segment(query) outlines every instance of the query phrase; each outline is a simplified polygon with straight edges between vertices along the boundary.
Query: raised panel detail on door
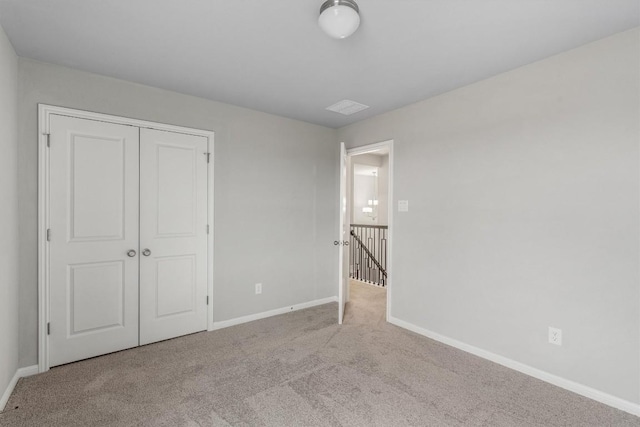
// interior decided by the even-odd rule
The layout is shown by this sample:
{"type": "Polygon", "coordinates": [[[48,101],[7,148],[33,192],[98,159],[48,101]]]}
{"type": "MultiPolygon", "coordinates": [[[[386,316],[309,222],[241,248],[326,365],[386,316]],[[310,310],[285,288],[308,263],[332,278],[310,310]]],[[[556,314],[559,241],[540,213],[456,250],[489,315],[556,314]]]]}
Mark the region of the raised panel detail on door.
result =
{"type": "Polygon", "coordinates": [[[124,186],[125,156],[125,138],[113,138],[102,136],[71,133],[69,137],[69,166],[70,225],[69,229],[70,233],[69,239],[73,241],[92,241],[122,239],[124,235],[124,210],[126,190],[124,186]],[[94,221],[98,216],[101,221],[94,221]]]}
{"type": "Polygon", "coordinates": [[[125,292],[124,261],[111,262],[92,263],[69,266],[69,276],[70,332],[72,336],[82,333],[93,333],[109,328],[124,327],[124,298],[125,292]]]}
{"type": "Polygon", "coordinates": [[[195,263],[196,259],[195,255],[186,255],[188,256],[168,257],[159,258],[155,259],[157,276],[155,280],[156,288],[156,314],[157,318],[192,313],[196,311],[196,283],[197,283],[195,263]]]}
{"type": "Polygon", "coordinates": [[[196,162],[198,154],[195,147],[188,147],[165,144],[158,144],[156,156],[157,162],[157,175],[158,179],[157,186],[157,237],[194,236],[196,224],[197,199],[196,195],[197,187],[197,167],[196,162]]]}
{"type": "Polygon", "coordinates": [[[204,330],[207,326],[206,298],[207,294],[207,158],[207,139],[203,137],[141,128],[140,197],[141,220],[140,225],[140,246],[142,255],[140,261],[140,343],[144,344],[204,330]]]}
{"type": "Polygon", "coordinates": [[[49,278],[50,311],[49,364],[53,366],[128,348],[138,345],[138,256],[129,257],[126,252],[133,250],[138,251],[139,231],[139,128],[65,116],[52,115],[50,123],[49,180],[50,261],[49,278]]]}

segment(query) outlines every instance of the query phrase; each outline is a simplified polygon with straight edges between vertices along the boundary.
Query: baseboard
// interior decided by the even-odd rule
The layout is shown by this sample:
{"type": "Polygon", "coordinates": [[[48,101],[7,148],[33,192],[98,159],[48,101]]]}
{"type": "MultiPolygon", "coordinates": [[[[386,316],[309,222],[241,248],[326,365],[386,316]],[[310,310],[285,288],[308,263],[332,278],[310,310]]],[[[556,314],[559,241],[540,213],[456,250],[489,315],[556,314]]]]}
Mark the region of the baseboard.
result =
{"type": "Polygon", "coordinates": [[[276,309],[255,314],[240,317],[223,321],[214,322],[211,331],[233,326],[278,315],[299,310],[304,309],[337,301],[337,297],[333,296],[304,303],[297,304],[276,309]]]}
{"type": "Polygon", "coordinates": [[[27,377],[38,373],[38,365],[30,366],[18,369],[9,383],[5,391],[0,400],[0,411],[3,411],[17,383],[20,378],[27,377]]]}
{"type": "Polygon", "coordinates": [[[640,417],[640,405],[578,383],[572,381],[513,360],[439,334],[417,326],[413,324],[394,317],[389,317],[388,322],[400,327],[480,357],[554,385],[599,402],[640,417]]]}

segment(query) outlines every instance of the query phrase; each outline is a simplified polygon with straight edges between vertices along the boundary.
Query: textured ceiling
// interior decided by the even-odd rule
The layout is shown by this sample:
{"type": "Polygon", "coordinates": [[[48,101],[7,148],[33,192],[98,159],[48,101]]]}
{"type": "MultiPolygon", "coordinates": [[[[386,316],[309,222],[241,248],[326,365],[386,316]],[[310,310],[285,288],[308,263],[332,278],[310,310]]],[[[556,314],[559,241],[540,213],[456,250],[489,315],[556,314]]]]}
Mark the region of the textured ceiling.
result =
{"type": "Polygon", "coordinates": [[[328,126],[338,127],[460,87],[633,27],[640,25],[640,0],[358,0],[362,21],[360,29],[349,39],[335,40],[323,34],[316,23],[321,0],[0,0],[0,23],[20,56],[49,62],[328,126]],[[326,111],[325,107],[348,98],[370,106],[367,110],[348,116],[326,111]]]}

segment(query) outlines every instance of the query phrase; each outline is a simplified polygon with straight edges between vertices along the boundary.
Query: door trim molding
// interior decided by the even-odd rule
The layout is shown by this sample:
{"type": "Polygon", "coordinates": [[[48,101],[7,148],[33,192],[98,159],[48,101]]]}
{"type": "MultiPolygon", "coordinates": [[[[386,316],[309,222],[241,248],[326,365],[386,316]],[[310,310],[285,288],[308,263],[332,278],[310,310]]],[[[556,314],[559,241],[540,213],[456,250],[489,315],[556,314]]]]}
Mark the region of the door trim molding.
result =
{"type": "MultiPolygon", "coordinates": [[[[393,270],[392,266],[393,260],[393,235],[394,223],[393,219],[394,205],[393,191],[394,189],[393,181],[394,177],[394,140],[390,139],[379,142],[346,149],[347,158],[356,155],[363,154],[380,149],[388,148],[389,163],[388,182],[388,234],[387,257],[387,270],[388,272],[386,290],[387,294],[386,319],[388,323],[392,317],[391,308],[393,287],[392,282],[393,270]]],[[[349,206],[350,210],[353,207],[349,206]]]]}
{"type": "Polygon", "coordinates": [[[49,248],[47,242],[47,230],[49,226],[49,153],[47,145],[51,119],[51,115],[58,115],[131,126],[199,136],[207,138],[208,151],[211,155],[207,170],[208,186],[207,216],[209,227],[209,233],[207,237],[207,282],[209,301],[207,308],[207,330],[213,330],[213,297],[214,283],[213,279],[214,239],[214,147],[214,131],[190,128],[111,115],[44,104],[38,104],[38,372],[42,373],[49,370],[49,345],[47,331],[47,324],[49,320],[49,248]]]}

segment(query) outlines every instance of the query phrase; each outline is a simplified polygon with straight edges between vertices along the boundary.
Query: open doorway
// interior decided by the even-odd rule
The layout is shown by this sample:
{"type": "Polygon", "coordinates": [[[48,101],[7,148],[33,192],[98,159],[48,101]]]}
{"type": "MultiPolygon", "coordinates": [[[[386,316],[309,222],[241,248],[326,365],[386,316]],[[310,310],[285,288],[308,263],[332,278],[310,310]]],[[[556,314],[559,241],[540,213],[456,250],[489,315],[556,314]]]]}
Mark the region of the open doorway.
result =
{"type": "Polygon", "coordinates": [[[344,247],[341,265],[341,303],[345,304],[340,313],[344,322],[374,324],[386,321],[390,308],[391,244],[392,190],[392,141],[388,141],[344,151],[342,180],[344,180],[341,217],[344,247]]]}

